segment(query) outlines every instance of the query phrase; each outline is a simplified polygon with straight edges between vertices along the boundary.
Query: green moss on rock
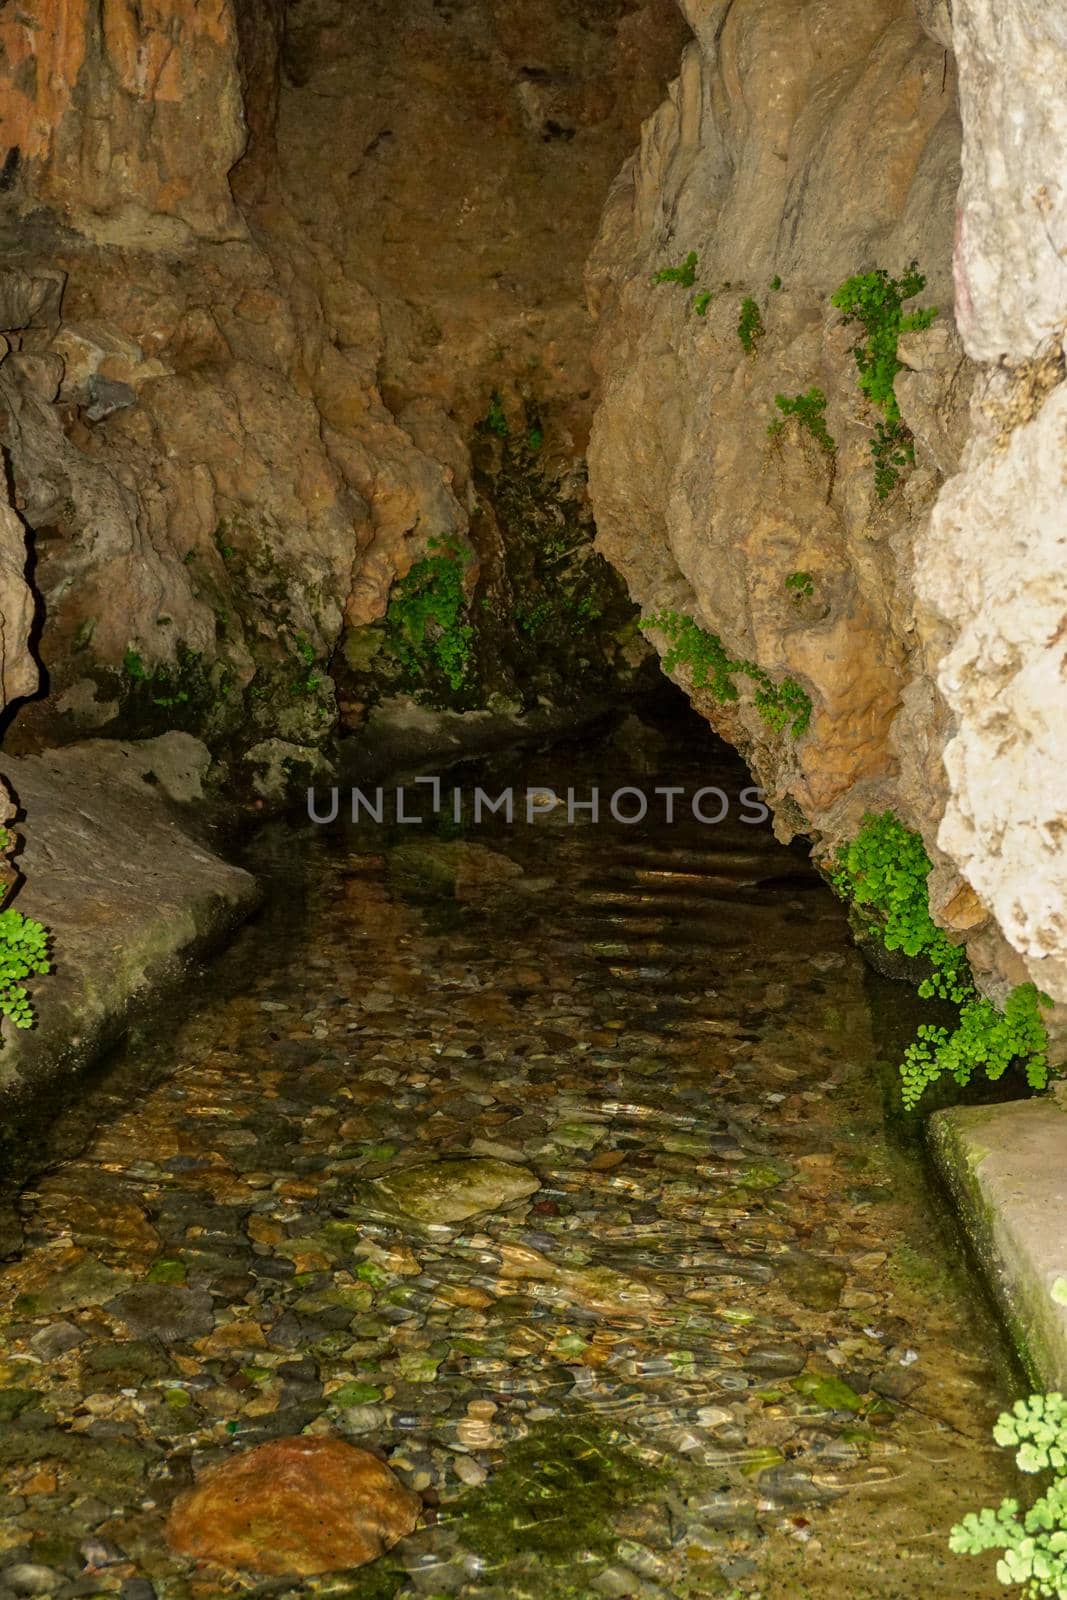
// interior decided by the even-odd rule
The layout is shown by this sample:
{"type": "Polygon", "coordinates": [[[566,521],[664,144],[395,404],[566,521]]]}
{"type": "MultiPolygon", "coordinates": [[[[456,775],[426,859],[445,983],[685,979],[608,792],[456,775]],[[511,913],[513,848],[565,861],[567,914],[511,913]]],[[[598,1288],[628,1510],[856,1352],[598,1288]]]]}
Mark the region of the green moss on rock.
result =
{"type": "Polygon", "coordinates": [[[546,1596],[558,1593],[560,1584],[573,1580],[575,1563],[586,1556],[609,1555],[617,1539],[616,1522],[625,1507],[657,1495],[663,1483],[660,1472],[644,1463],[621,1436],[597,1420],[579,1417],[556,1419],[533,1427],[527,1437],[508,1447],[501,1465],[485,1485],[465,1496],[445,1513],[464,1546],[473,1550],[497,1573],[525,1557],[535,1557],[541,1565],[546,1596]]]}

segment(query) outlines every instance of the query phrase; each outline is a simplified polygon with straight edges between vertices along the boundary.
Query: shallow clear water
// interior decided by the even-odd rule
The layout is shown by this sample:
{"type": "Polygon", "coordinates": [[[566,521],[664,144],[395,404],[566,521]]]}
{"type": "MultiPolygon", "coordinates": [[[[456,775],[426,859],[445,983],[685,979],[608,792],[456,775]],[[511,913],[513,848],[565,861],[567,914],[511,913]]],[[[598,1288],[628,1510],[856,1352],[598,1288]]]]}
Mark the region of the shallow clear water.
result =
{"type": "MultiPolygon", "coordinates": [[[[22,1195],[25,1254],[0,1272],[1,1569],[29,1559],[54,1571],[61,1595],[118,1594],[174,1600],[252,1593],[831,1597],[977,1596],[1001,1593],[989,1567],[947,1555],[946,1529],[965,1511],[1013,1492],[1010,1470],[988,1436],[1011,1383],[992,1327],[913,1157],[886,1141],[877,1086],[869,983],[839,907],[798,854],[737,817],[719,826],[569,823],[558,810],[530,825],[487,824],[458,837],[498,854],[465,856],[459,894],[427,882],[419,829],[271,827],[252,852],[281,887],[272,908],[175,1008],[168,1032],[134,1041],[95,1092],[96,1133],[75,1113],[52,1136],[64,1156],[22,1195]],[[377,1449],[426,1500],[428,1525],[362,1576],[289,1584],[199,1570],[167,1551],[161,1532],[170,1501],[205,1466],[242,1447],[310,1428],[377,1449]],[[433,1159],[472,1155],[524,1165],[540,1182],[530,1197],[450,1226],[391,1215],[373,1181],[433,1159]],[[591,1440],[605,1472],[585,1488],[563,1470],[576,1438],[591,1440]],[[559,1483],[566,1512],[529,1531],[559,1483]]],[[[590,755],[562,748],[500,769],[493,782],[743,788],[744,769],[691,724],[654,738],[630,732],[590,755]]]]}

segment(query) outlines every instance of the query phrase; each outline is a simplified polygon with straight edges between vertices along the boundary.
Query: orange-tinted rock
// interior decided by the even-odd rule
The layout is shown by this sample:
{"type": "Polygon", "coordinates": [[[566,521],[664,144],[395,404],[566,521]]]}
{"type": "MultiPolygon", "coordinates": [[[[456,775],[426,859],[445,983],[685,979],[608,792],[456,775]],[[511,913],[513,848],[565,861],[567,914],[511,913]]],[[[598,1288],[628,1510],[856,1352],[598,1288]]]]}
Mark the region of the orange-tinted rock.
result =
{"type": "Polygon", "coordinates": [[[305,1576],[360,1566],[379,1557],[416,1526],[421,1503],[378,1458],[337,1438],[294,1437],[276,1440],[240,1454],[205,1472],[194,1488],[176,1502],[167,1526],[167,1539],[174,1550],[224,1568],[305,1576]]]}
{"type": "Polygon", "coordinates": [[[16,176],[28,199],[59,207],[84,229],[120,243],[178,242],[193,235],[234,237],[244,231],[226,180],[246,141],[232,6],[221,0],[186,7],[173,0],[150,0],[134,8],[121,0],[91,6],[84,0],[30,0],[0,17],[0,82],[4,91],[0,132],[5,150],[17,151],[16,176]]]}

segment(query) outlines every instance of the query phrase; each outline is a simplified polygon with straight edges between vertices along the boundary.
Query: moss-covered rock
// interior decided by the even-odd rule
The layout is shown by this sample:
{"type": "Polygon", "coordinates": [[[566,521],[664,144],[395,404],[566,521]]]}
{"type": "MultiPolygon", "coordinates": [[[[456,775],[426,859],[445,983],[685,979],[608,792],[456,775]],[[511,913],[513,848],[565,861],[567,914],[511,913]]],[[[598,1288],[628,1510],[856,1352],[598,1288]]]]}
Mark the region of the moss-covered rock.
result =
{"type": "Polygon", "coordinates": [[[447,1514],[463,1545],[476,1553],[500,1575],[535,1559],[540,1577],[538,1593],[546,1596],[573,1592],[575,1565],[590,1556],[608,1555],[617,1540],[616,1524],[627,1507],[655,1496],[661,1489],[661,1475],[641,1461],[620,1435],[594,1419],[580,1417],[556,1419],[533,1427],[527,1436],[508,1447],[501,1465],[486,1484],[461,1499],[447,1514]]]}

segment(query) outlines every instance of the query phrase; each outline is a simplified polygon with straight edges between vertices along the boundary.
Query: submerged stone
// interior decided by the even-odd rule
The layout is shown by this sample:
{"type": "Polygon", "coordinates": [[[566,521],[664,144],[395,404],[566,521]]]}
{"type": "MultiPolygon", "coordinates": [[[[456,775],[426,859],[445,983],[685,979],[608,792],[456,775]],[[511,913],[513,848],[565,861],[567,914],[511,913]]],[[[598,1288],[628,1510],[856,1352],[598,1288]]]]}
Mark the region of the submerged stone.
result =
{"type": "Polygon", "coordinates": [[[611,1428],[587,1417],[577,1416],[539,1424],[506,1451],[502,1464],[485,1485],[461,1499],[449,1513],[462,1543],[495,1565],[526,1551],[553,1562],[574,1559],[587,1552],[606,1552],[615,1544],[618,1515],[627,1507],[662,1490],[663,1476],[621,1445],[611,1428]]]}
{"type": "Polygon", "coordinates": [[[843,1269],[833,1264],[812,1259],[803,1259],[788,1263],[781,1268],[780,1280],[785,1291],[802,1306],[817,1311],[827,1311],[838,1307],[847,1276],[843,1269]]]}
{"type": "Polygon", "coordinates": [[[483,1212],[499,1210],[531,1195],[540,1188],[540,1180],[526,1167],[490,1158],[448,1158],[403,1169],[375,1179],[370,1187],[390,1207],[421,1223],[455,1223],[483,1212]]]}
{"type": "Polygon", "coordinates": [[[53,1594],[64,1585],[64,1578],[52,1569],[36,1563],[22,1562],[5,1568],[0,1576],[3,1582],[12,1593],[19,1596],[41,1596],[53,1594]]]}
{"type": "Polygon", "coordinates": [[[762,1376],[787,1376],[800,1372],[807,1360],[807,1353],[798,1345],[781,1345],[779,1346],[761,1346],[749,1352],[746,1359],[746,1369],[762,1376]]]}
{"type": "Polygon", "coordinates": [[[167,1525],[167,1538],[173,1550],[226,1569],[302,1577],[364,1565],[380,1556],[416,1527],[422,1504],[376,1456],[335,1438],[298,1437],[277,1439],[240,1454],[205,1472],[195,1487],[176,1502],[167,1525]]]}
{"type": "Polygon", "coordinates": [[[174,1369],[161,1345],[153,1338],[97,1343],[86,1349],[81,1358],[82,1370],[86,1376],[107,1376],[118,1386],[162,1378],[172,1373],[174,1369]]]}
{"type": "Polygon", "coordinates": [[[523,868],[508,857],[483,845],[456,840],[450,841],[428,838],[420,838],[397,846],[389,856],[390,870],[401,880],[442,893],[461,897],[477,888],[508,881],[523,876],[523,868]]]}
{"type": "Polygon", "coordinates": [[[201,1336],[209,1332],[214,1324],[213,1304],[209,1294],[169,1284],[146,1283],[129,1290],[109,1303],[108,1309],[123,1320],[137,1337],[155,1337],[168,1344],[201,1336]]]}
{"type": "Polygon", "coordinates": [[[862,1398],[846,1383],[838,1377],[813,1374],[804,1374],[793,1380],[793,1388],[800,1394],[826,1410],[844,1410],[859,1412],[865,1407],[862,1398]]]}
{"type": "Polygon", "coordinates": [[[107,1266],[90,1256],[84,1256],[80,1251],[70,1250],[45,1265],[39,1284],[32,1279],[15,1301],[15,1310],[20,1314],[30,1316],[48,1316],[104,1304],[133,1281],[132,1273],[107,1266]]]}
{"type": "Polygon", "coordinates": [[[0,1425],[8,1424],[16,1418],[24,1411],[39,1403],[41,1397],[36,1389],[22,1387],[0,1388],[0,1425]]]}
{"type": "Polygon", "coordinates": [[[49,1362],[59,1358],[82,1343],[86,1337],[85,1333],[68,1321],[60,1321],[47,1325],[32,1336],[29,1341],[30,1347],[42,1362],[49,1362]]]}

